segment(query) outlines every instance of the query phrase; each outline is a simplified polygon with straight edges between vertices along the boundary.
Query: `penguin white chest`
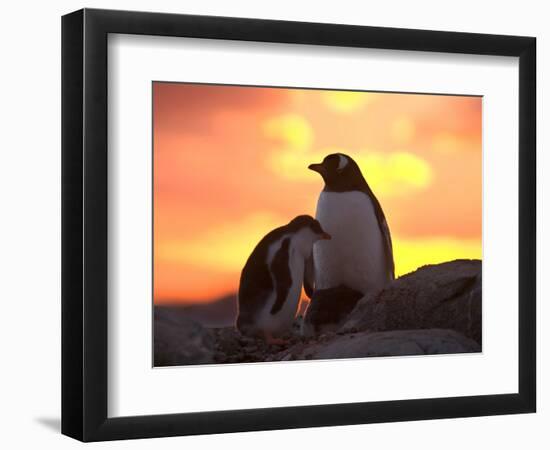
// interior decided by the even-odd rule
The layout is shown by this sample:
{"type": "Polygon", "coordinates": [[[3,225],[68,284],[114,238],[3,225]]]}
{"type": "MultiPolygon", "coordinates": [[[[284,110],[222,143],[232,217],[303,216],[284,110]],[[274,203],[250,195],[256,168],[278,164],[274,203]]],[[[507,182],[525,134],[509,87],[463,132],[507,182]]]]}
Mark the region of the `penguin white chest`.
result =
{"type": "Polygon", "coordinates": [[[365,293],[383,287],[386,282],[385,257],[383,237],[371,199],[364,192],[354,191],[352,192],[321,192],[318,202],[316,216],[324,230],[332,236],[331,240],[317,242],[313,249],[315,272],[315,289],[324,289],[338,286],[342,284],[365,293]]]}

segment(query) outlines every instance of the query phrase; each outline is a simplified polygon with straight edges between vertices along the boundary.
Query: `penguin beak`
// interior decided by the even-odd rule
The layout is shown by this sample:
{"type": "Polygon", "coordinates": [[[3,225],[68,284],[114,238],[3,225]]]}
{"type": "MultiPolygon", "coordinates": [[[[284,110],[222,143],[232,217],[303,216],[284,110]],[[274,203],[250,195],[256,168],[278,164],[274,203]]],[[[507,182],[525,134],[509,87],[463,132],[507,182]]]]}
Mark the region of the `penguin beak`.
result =
{"type": "Polygon", "coordinates": [[[326,240],[331,240],[331,235],[325,232],[324,231],[321,235],[321,239],[326,240]]]}
{"type": "Polygon", "coordinates": [[[317,163],[319,164],[310,164],[308,167],[308,169],[317,172],[322,175],[324,171],[324,167],[322,163],[317,163]]]}

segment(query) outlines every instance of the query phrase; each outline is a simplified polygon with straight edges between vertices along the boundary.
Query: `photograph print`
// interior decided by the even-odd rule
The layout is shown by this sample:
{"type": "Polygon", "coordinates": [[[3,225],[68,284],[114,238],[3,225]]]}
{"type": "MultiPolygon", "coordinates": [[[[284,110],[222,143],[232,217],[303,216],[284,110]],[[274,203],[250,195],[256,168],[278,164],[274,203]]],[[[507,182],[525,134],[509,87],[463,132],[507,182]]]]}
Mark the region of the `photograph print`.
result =
{"type": "Polygon", "coordinates": [[[206,364],[251,363],[473,353],[482,350],[482,97],[446,94],[381,92],[189,83],[156,81],[152,83],[153,171],[153,330],[155,367],[206,364]]]}

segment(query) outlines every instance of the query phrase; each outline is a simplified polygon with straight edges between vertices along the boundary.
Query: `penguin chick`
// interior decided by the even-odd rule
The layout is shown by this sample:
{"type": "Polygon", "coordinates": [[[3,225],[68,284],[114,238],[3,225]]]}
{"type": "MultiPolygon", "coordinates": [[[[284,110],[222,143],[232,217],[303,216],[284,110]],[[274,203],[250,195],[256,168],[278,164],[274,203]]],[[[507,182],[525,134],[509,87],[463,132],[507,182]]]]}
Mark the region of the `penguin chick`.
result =
{"type": "Polygon", "coordinates": [[[305,260],[311,256],[313,244],[319,240],[332,238],[322,228],[318,221],[307,215],[300,215],[285,225],[271,231],[258,243],[249,257],[241,273],[238,295],[238,315],[235,327],[244,335],[263,336],[270,343],[277,342],[276,336],[280,336],[291,329],[299,303],[304,272],[305,260]]]}

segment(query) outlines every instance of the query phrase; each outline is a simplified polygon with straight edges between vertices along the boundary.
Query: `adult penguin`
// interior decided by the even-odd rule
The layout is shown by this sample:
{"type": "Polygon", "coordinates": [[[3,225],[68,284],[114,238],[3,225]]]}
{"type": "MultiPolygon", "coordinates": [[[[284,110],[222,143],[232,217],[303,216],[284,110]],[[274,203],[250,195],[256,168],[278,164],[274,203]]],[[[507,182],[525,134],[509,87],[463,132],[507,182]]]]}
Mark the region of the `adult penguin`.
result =
{"type": "Polygon", "coordinates": [[[314,246],[312,257],[308,263],[304,279],[304,285],[307,295],[311,298],[313,290],[326,289],[343,286],[356,290],[364,294],[378,290],[394,279],[394,261],[390,231],[380,204],[365,179],[358,165],[350,156],[336,152],[325,157],[322,163],[309,165],[309,169],[319,173],[326,184],[318,199],[316,217],[325,231],[333,237],[330,241],[317,242],[314,246]]]}

